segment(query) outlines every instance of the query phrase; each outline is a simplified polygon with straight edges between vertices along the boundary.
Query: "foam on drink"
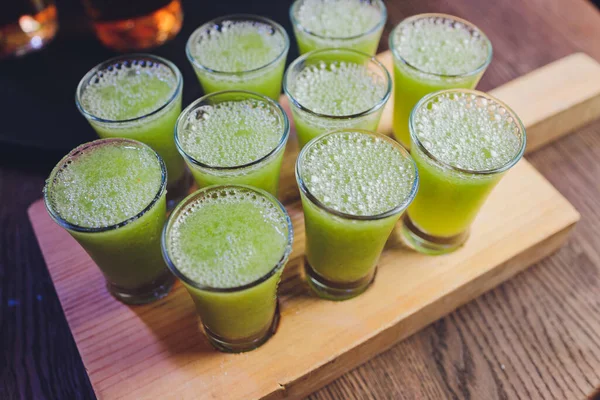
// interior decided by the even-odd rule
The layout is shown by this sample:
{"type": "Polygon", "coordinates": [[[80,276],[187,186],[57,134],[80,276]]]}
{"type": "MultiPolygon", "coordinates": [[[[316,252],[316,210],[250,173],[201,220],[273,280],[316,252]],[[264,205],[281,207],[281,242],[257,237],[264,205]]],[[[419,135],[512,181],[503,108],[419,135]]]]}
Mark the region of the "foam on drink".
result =
{"type": "Polygon", "coordinates": [[[316,35],[334,38],[346,38],[360,35],[376,27],[380,21],[382,16],[382,11],[370,2],[361,0],[303,0],[298,7],[295,16],[299,24],[306,30],[316,35]]]}
{"type": "Polygon", "coordinates": [[[290,85],[290,91],[298,102],[304,107],[316,113],[338,116],[351,115],[369,110],[382,100],[386,93],[386,82],[381,76],[370,70],[365,65],[342,61],[328,62],[322,61],[317,64],[307,66],[298,75],[290,85]]]}
{"type": "Polygon", "coordinates": [[[409,64],[421,71],[433,74],[444,75],[459,75],[474,71],[485,63],[490,51],[490,44],[480,31],[453,19],[435,16],[407,20],[401,24],[394,30],[394,50],[409,64]]]}
{"type": "Polygon", "coordinates": [[[276,203],[252,190],[238,187],[219,188],[215,187],[186,206],[172,223],[167,244],[172,260],[180,272],[193,281],[214,288],[227,288],[240,286],[253,282],[265,275],[275,267],[283,255],[287,244],[288,229],[285,215],[276,203]]]}
{"type": "Polygon", "coordinates": [[[271,104],[259,100],[250,99],[238,101],[228,101],[216,104],[200,106],[190,113],[178,133],[178,138],[183,150],[190,156],[206,165],[221,167],[229,167],[247,164],[265,156],[277,147],[283,134],[284,128],[284,121],[271,104]]]}
{"type": "Polygon", "coordinates": [[[162,182],[162,168],[155,152],[145,145],[129,142],[108,140],[100,144],[85,144],[75,149],[61,161],[61,165],[49,179],[46,190],[49,202],[56,213],[67,222],[81,227],[96,228],[106,227],[120,223],[139,214],[151,203],[160,190],[162,182]]]}
{"type": "Polygon", "coordinates": [[[212,70],[223,72],[241,72],[255,69],[265,66],[277,58],[284,50],[286,46],[286,39],[278,30],[267,24],[254,21],[224,21],[218,26],[213,26],[199,32],[190,45],[190,52],[193,58],[201,65],[212,70]]]}
{"type": "Polygon", "coordinates": [[[156,110],[168,102],[177,89],[177,77],[170,68],[165,65],[143,60],[136,60],[129,63],[119,63],[111,68],[100,71],[92,78],[81,94],[81,105],[89,114],[106,120],[119,121],[137,118],[148,114],[156,110]]]}
{"type": "Polygon", "coordinates": [[[483,171],[502,167],[513,159],[520,150],[522,141],[519,135],[519,124],[502,105],[471,93],[450,93],[446,92],[435,96],[422,106],[417,109],[413,122],[414,132],[425,149],[436,158],[445,163],[458,168],[476,171],[483,171]]]}
{"type": "Polygon", "coordinates": [[[347,214],[369,216],[377,215],[393,209],[403,202],[411,193],[416,173],[414,163],[389,141],[376,136],[358,132],[345,131],[324,136],[306,150],[301,161],[302,169],[301,176],[310,193],[328,207],[347,214]]]}

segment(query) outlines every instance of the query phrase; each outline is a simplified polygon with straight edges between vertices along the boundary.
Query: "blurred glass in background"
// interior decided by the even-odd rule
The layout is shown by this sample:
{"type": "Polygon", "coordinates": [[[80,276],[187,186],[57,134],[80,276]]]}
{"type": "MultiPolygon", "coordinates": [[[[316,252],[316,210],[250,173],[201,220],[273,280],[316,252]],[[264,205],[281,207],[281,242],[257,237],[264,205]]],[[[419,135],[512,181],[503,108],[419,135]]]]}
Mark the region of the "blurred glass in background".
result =
{"type": "Polygon", "coordinates": [[[46,44],[54,38],[58,29],[57,10],[53,0],[7,0],[2,2],[0,9],[0,59],[15,56],[20,56],[32,51],[40,49],[46,44]]]}
{"type": "Polygon", "coordinates": [[[144,49],[157,46],[169,40],[177,34],[181,28],[183,19],[183,13],[180,0],[83,0],[86,11],[91,20],[94,29],[98,38],[105,46],[118,51],[127,51],[144,49]]]}

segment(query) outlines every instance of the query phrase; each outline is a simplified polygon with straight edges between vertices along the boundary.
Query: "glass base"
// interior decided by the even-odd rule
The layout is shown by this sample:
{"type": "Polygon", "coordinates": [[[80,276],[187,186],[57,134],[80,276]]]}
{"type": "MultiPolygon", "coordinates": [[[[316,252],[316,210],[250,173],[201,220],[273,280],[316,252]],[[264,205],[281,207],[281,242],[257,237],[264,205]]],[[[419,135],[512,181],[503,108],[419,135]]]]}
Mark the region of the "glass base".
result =
{"type": "Polygon", "coordinates": [[[341,283],[329,281],[318,274],[308,262],[309,261],[305,258],[304,266],[307,282],[312,291],[319,297],[324,299],[336,301],[341,301],[353,298],[365,292],[374,280],[377,268],[373,268],[371,272],[366,276],[358,281],[347,283],[341,283]]]}
{"type": "Polygon", "coordinates": [[[107,281],[107,288],[110,294],[118,300],[129,305],[141,305],[153,302],[167,296],[175,281],[174,275],[167,271],[166,272],[149,285],[134,289],[125,289],[107,281]]]}
{"type": "Polygon", "coordinates": [[[168,184],[166,197],[167,203],[167,211],[171,211],[175,206],[189,194],[189,190],[193,183],[193,178],[190,172],[186,167],[180,179],[172,184],[168,184]]]}
{"type": "Polygon", "coordinates": [[[402,225],[401,234],[403,241],[407,246],[420,253],[431,255],[438,255],[450,253],[462,247],[468,238],[469,234],[469,229],[459,234],[449,237],[441,237],[429,235],[418,228],[411,220],[406,213],[402,220],[402,225]]]}
{"type": "Polygon", "coordinates": [[[213,332],[205,326],[203,328],[210,343],[214,348],[222,352],[231,353],[239,353],[254,350],[262,345],[271,338],[276,331],[278,326],[280,317],[279,308],[279,303],[277,302],[274,316],[271,324],[267,330],[251,337],[235,340],[231,340],[218,335],[213,332]]]}

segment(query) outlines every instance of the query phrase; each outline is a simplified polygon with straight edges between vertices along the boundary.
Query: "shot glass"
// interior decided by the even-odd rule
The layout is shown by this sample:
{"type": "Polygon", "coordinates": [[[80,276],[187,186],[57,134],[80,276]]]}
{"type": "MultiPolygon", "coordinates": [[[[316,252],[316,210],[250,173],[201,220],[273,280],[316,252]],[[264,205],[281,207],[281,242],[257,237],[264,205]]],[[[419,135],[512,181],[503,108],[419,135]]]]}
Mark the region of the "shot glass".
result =
{"type": "MultiPolygon", "coordinates": [[[[299,143],[301,148],[312,139],[322,134],[336,129],[347,128],[355,128],[373,131],[377,129],[381,116],[383,108],[390,96],[392,87],[390,75],[385,67],[377,60],[368,54],[348,49],[324,49],[310,52],[296,59],[288,68],[284,77],[283,87],[289,101],[299,143]],[[303,80],[302,85],[311,86],[312,96],[322,97],[320,91],[326,91],[319,84],[312,84],[308,79],[302,79],[303,75],[307,69],[322,68],[326,70],[331,70],[339,67],[342,63],[346,65],[354,65],[363,66],[370,77],[372,88],[378,88],[379,95],[361,109],[355,109],[349,113],[326,113],[316,110],[308,104],[306,99],[299,98],[299,80],[303,80]]],[[[341,88],[327,93],[335,104],[347,101],[349,97],[359,98],[365,95],[364,91],[356,88],[352,79],[350,75],[341,88]]]]}
{"type": "MultiPolygon", "coordinates": [[[[409,116],[413,108],[420,99],[430,93],[445,89],[459,88],[474,89],[492,60],[492,44],[483,32],[473,24],[463,19],[451,15],[430,13],[413,16],[405,19],[396,26],[389,36],[389,47],[392,51],[394,64],[394,100],[393,129],[396,139],[402,143],[406,148],[410,148],[411,143],[409,131],[409,116]],[[400,49],[400,44],[403,39],[403,31],[407,26],[422,24],[428,21],[432,21],[436,24],[450,24],[454,26],[459,26],[467,32],[471,40],[476,42],[484,49],[486,56],[475,68],[456,74],[450,75],[420,68],[410,63],[400,49]]],[[[448,63],[453,61],[448,59],[448,63]]]]}
{"type": "Polygon", "coordinates": [[[295,0],[290,9],[290,15],[300,54],[304,54],[310,51],[328,48],[347,48],[363,52],[372,55],[376,53],[381,35],[387,19],[387,10],[382,0],[356,0],[352,3],[331,1],[295,0]],[[317,13],[335,14],[335,19],[330,20],[317,13]],[[344,24],[338,29],[328,25],[332,23],[344,24]],[[348,13],[346,7],[355,9],[353,14],[348,13]],[[357,21],[356,14],[363,15],[357,21]],[[368,15],[375,18],[364,18],[368,15]]]}
{"type": "MultiPolygon", "coordinates": [[[[285,30],[282,26],[268,18],[246,14],[235,14],[214,19],[196,29],[189,38],[186,45],[186,54],[196,73],[205,94],[226,90],[244,90],[256,92],[269,97],[275,101],[279,99],[284,68],[289,46],[289,38],[285,30]],[[248,24],[255,27],[255,32],[261,35],[267,35],[272,38],[279,51],[270,59],[262,64],[246,68],[243,62],[241,67],[232,63],[231,65],[214,67],[221,64],[211,59],[203,47],[202,42],[216,35],[227,34],[235,24],[248,24]]],[[[248,33],[233,38],[216,51],[222,54],[209,54],[215,57],[223,57],[223,53],[227,53],[230,58],[232,53],[240,53],[238,59],[254,57],[254,53],[265,51],[258,40],[252,40],[248,33]],[[239,44],[241,40],[246,40],[244,47],[239,44]]]]}
{"type": "MultiPolygon", "coordinates": [[[[473,90],[461,89],[450,89],[429,94],[417,103],[410,117],[411,153],[419,170],[420,180],[419,192],[403,218],[402,235],[406,244],[422,253],[434,255],[452,252],[461,247],[467,241],[470,227],[490,193],[506,172],[522,158],[526,145],[526,136],[525,129],[520,119],[507,105],[487,94],[473,90]],[[500,145],[483,150],[490,154],[503,152],[508,155],[504,164],[491,168],[469,168],[467,160],[461,160],[460,166],[443,159],[444,155],[427,145],[426,141],[416,133],[422,116],[434,107],[440,98],[446,96],[466,96],[465,109],[479,109],[486,117],[507,125],[507,129],[514,138],[509,137],[514,144],[509,152],[500,149],[500,145]]],[[[462,118],[474,131],[482,137],[490,134],[470,119],[468,114],[462,118]]],[[[461,138],[453,141],[451,152],[458,153],[471,138],[461,138]]],[[[434,124],[444,131],[444,135],[449,135],[455,127],[444,127],[444,121],[438,117],[434,124]]],[[[454,117],[452,123],[458,120],[454,117]]]]}
{"type": "MultiPolygon", "coordinates": [[[[302,149],[298,157],[295,170],[296,178],[300,191],[305,220],[306,252],[304,267],[308,284],[317,296],[331,300],[344,300],[357,296],[365,291],[374,279],[378,261],[385,244],[395,225],[416,194],[419,180],[416,167],[408,152],[399,144],[389,137],[373,132],[351,129],[335,131],[315,138],[302,149]],[[389,209],[387,199],[383,212],[370,213],[344,212],[330,204],[326,204],[327,200],[337,196],[335,185],[331,181],[341,181],[329,173],[342,174],[346,171],[360,171],[370,167],[385,165],[390,158],[382,158],[372,154],[384,148],[384,144],[388,153],[393,152],[397,164],[401,160],[401,167],[406,175],[402,177],[403,195],[395,200],[389,209]],[[335,167],[335,171],[325,171],[319,172],[306,165],[317,157],[331,158],[313,150],[347,133],[363,137],[362,141],[355,141],[356,147],[338,146],[332,161],[337,157],[348,154],[348,162],[335,167]],[[325,192],[315,193],[310,182],[325,185],[325,192]]],[[[370,196],[390,182],[401,182],[394,179],[386,182],[384,176],[390,176],[390,170],[385,173],[378,173],[379,177],[364,184],[370,188],[360,201],[372,201],[370,196]]],[[[352,177],[346,177],[341,179],[347,181],[352,177]]],[[[358,197],[354,192],[353,196],[355,201],[358,197]]],[[[350,198],[350,194],[346,194],[342,197],[350,198]]],[[[338,144],[345,142],[338,140],[338,144]]],[[[354,180],[361,178],[355,176],[354,180]]]]}
{"type": "Polygon", "coordinates": [[[183,79],[180,71],[173,63],[163,58],[148,54],[130,54],[113,58],[99,64],[90,70],[80,81],[76,91],[76,103],[79,110],[101,138],[119,137],[137,140],[151,146],[164,160],[168,172],[167,199],[169,210],[186,195],[192,182],[184,161],[177,150],[173,137],[174,126],[181,110],[183,79]],[[151,79],[156,75],[161,82],[170,84],[169,92],[159,104],[150,110],[144,102],[137,104],[118,103],[123,96],[120,91],[129,91],[145,98],[151,98],[158,95],[157,89],[151,79]],[[119,108],[118,113],[125,116],[121,118],[104,118],[98,114],[102,108],[107,109],[119,108]],[[127,83],[129,79],[140,79],[149,76],[148,82],[127,83]],[[120,79],[102,86],[103,80],[114,79],[119,75],[124,75],[120,79]],[[122,73],[128,68],[138,73],[122,73]],[[127,116],[133,113],[134,117],[127,116]],[[129,83],[132,87],[128,88],[129,83]]]}
{"type": "MultiPolygon", "coordinates": [[[[266,342],[273,334],[279,319],[277,289],[281,274],[291,252],[293,237],[291,221],[285,209],[273,196],[262,190],[241,185],[210,186],[195,192],[179,204],[171,214],[163,231],[162,240],[163,255],[171,271],[181,280],[194,302],[205,333],[210,342],[216,349],[226,352],[242,352],[254,349],[266,342]],[[228,202],[227,196],[232,196],[234,202],[241,197],[246,196],[256,201],[271,205],[271,211],[276,210],[269,223],[277,224],[285,238],[284,248],[266,248],[272,244],[267,237],[255,237],[265,232],[256,226],[240,226],[240,220],[227,209],[212,208],[210,218],[219,220],[220,227],[214,232],[209,232],[207,238],[201,244],[193,246],[194,250],[183,257],[178,257],[178,244],[187,240],[198,240],[199,233],[192,237],[189,231],[183,231],[180,227],[183,219],[193,217],[194,212],[202,212],[203,204],[225,198],[224,202],[228,202]],[[263,265],[268,272],[253,281],[239,286],[211,285],[201,282],[202,278],[194,278],[191,268],[198,268],[207,263],[206,257],[221,257],[227,265],[210,272],[221,273],[232,265],[241,265],[240,254],[247,256],[244,252],[247,248],[235,250],[235,246],[240,244],[240,235],[250,235],[255,242],[260,242],[259,247],[253,247],[253,252],[261,254],[259,263],[269,263],[264,259],[277,260],[274,264],[263,265]],[[222,253],[217,253],[215,248],[219,248],[232,257],[223,257],[222,253]],[[191,261],[182,261],[184,257],[192,257],[191,261]]],[[[235,270],[227,277],[232,280],[232,274],[244,272],[235,270]]],[[[242,210],[243,218],[252,212],[242,210]]],[[[248,264],[240,269],[249,270],[248,264]]]]}
{"type": "MultiPolygon", "coordinates": [[[[267,97],[256,93],[244,91],[222,91],[207,95],[190,104],[182,113],[177,122],[175,132],[175,141],[179,151],[186,161],[196,181],[200,188],[218,184],[245,184],[265,190],[277,197],[281,165],[290,129],[287,116],[279,104],[267,97]],[[280,132],[279,140],[266,154],[261,155],[249,162],[239,165],[228,166],[218,165],[212,165],[206,160],[193,156],[191,150],[181,136],[197,136],[187,138],[192,141],[199,140],[203,132],[193,128],[194,122],[206,117],[210,112],[207,108],[226,103],[250,101],[257,106],[266,107],[270,112],[271,116],[277,119],[280,132]]],[[[250,135],[258,135],[258,132],[250,132],[250,135]]],[[[240,147],[235,152],[245,151],[240,147]]],[[[210,146],[216,149],[216,143],[210,146]]],[[[234,143],[230,143],[233,150],[234,143]]]]}
{"type": "MultiPolygon", "coordinates": [[[[97,140],[80,146],[73,150],[58,163],[49,176],[44,189],[44,200],[46,208],[51,218],[74,238],[90,256],[102,272],[105,278],[108,291],[116,298],[126,304],[145,304],[166,296],[174,283],[174,279],[168,270],[161,255],[160,242],[160,235],[166,219],[166,198],[165,193],[167,176],[165,164],[159,156],[147,146],[139,142],[126,139],[114,138],[97,140]],[[69,216],[60,211],[61,207],[57,203],[56,186],[65,170],[69,168],[82,153],[95,151],[104,146],[116,146],[142,149],[146,149],[156,157],[156,163],[160,168],[160,187],[149,204],[143,204],[138,207],[142,211],[122,221],[106,226],[81,226],[69,221],[69,216]]],[[[119,159],[110,159],[106,163],[118,163],[119,159]]],[[[94,179],[102,180],[102,174],[95,175],[94,179]]],[[[98,171],[102,169],[102,165],[97,166],[98,171]]],[[[144,164],[140,163],[139,168],[143,168],[144,164]]],[[[77,202],[73,198],[69,202],[77,202]]]]}

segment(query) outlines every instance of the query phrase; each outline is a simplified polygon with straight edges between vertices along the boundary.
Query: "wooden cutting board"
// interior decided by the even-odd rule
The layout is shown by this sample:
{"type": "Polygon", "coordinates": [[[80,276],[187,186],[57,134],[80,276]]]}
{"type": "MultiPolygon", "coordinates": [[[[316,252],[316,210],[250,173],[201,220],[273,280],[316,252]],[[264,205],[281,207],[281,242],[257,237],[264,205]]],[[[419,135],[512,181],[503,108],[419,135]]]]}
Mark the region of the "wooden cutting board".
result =
{"type": "MultiPolygon", "coordinates": [[[[192,301],[179,283],[165,299],[146,306],[127,307],[115,300],[105,291],[101,274],[89,257],[66,232],[51,221],[40,200],[30,207],[29,215],[64,311],[96,394],[102,399],[129,398],[165,399],[264,399],[297,398],[313,391],[512,276],[557,249],[579,218],[577,211],[525,159],[518,163],[504,178],[492,194],[472,227],[472,235],[466,246],[453,254],[434,257],[421,255],[404,248],[394,232],[382,256],[376,281],[362,296],[343,302],[329,302],[310,296],[300,274],[304,248],[303,217],[293,177],[293,167],[297,147],[292,136],[282,171],[281,197],[292,217],[295,231],[294,249],[280,288],[281,320],[277,333],[261,348],[245,354],[223,354],[212,349],[200,332],[192,301]]],[[[513,107],[527,126],[530,150],[566,133],[597,117],[600,112],[600,65],[584,54],[574,54],[496,89],[492,92],[513,107]]],[[[391,125],[390,107],[383,115],[380,131],[389,133],[391,125]]],[[[380,55],[387,66],[391,63],[389,52],[380,55]]]]}

